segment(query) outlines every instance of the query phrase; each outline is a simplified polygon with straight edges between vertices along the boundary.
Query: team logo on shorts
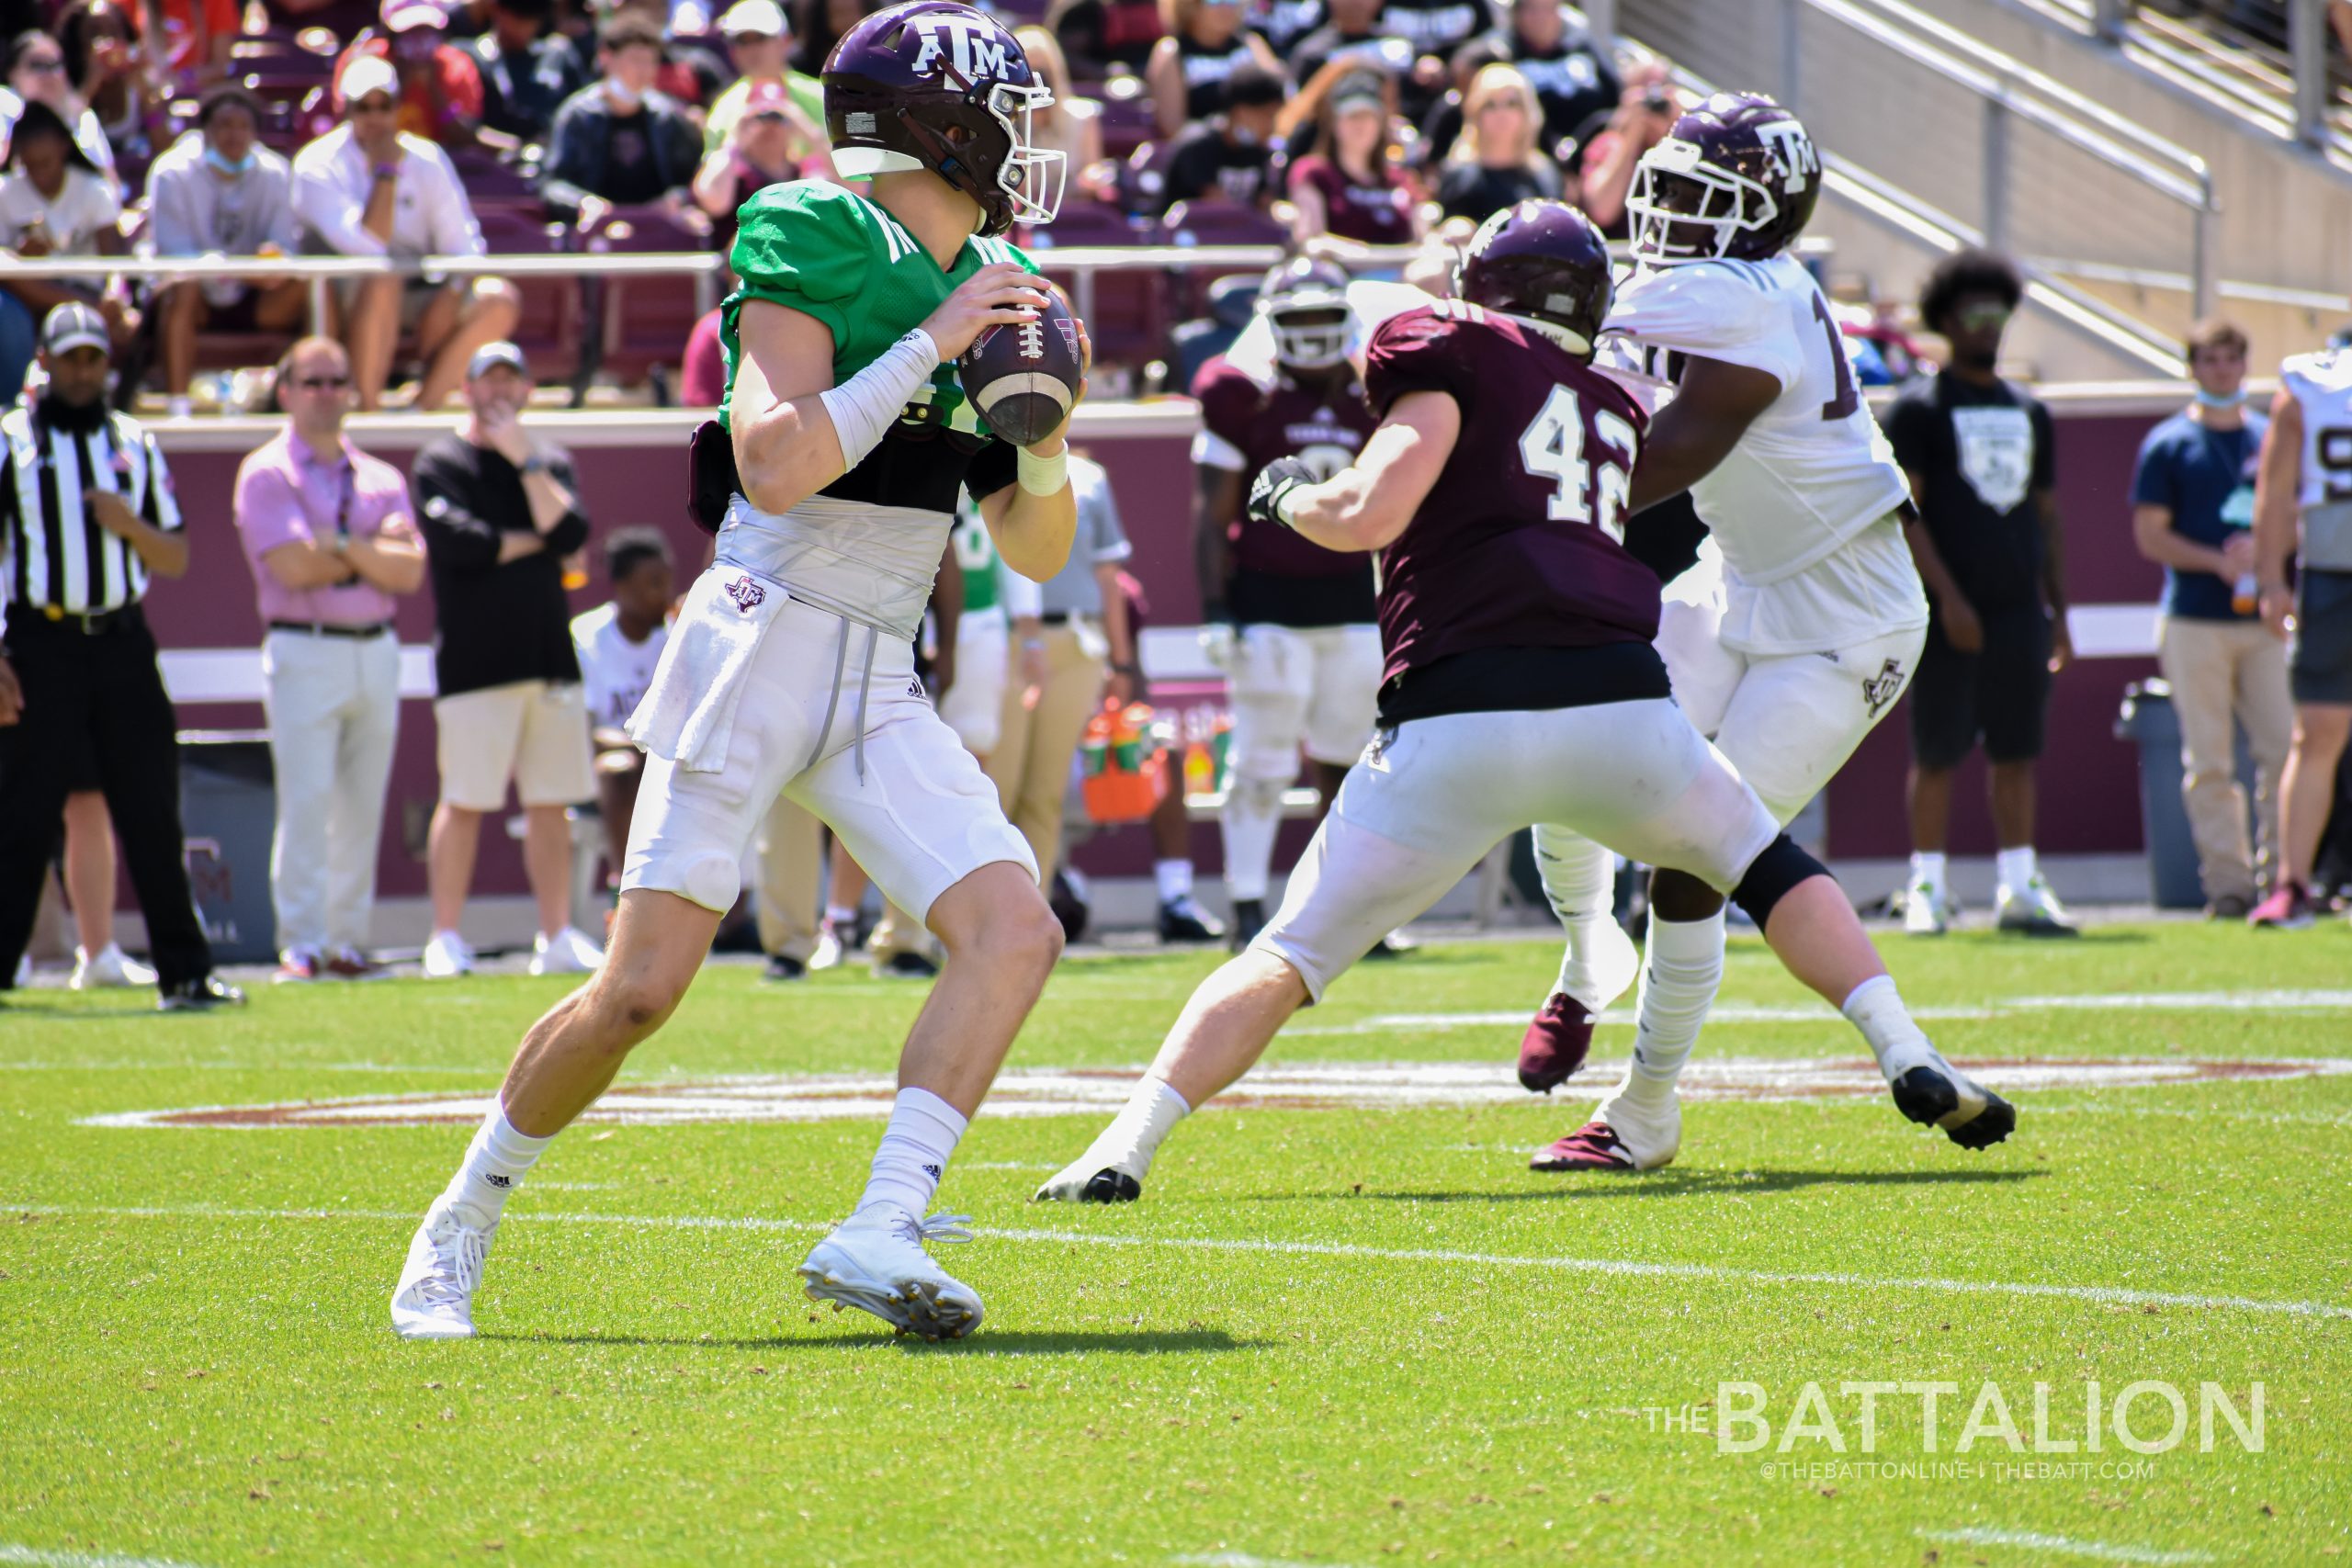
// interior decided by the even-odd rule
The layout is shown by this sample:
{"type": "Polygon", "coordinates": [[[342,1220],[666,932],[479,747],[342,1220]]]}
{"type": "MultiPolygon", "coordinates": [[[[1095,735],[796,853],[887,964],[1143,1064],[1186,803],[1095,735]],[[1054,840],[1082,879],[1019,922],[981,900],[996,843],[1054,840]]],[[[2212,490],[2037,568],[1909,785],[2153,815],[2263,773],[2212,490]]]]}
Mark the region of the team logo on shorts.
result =
{"type": "Polygon", "coordinates": [[[1874,721],[1883,707],[1890,704],[1900,694],[1905,683],[1905,673],[1899,662],[1890,658],[1884,661],[1880,671],[1860,683],[1868,715],[1874,721]]]}
{"type": "Polygon", "coordinates": [[[763,603],[766,596],[763,588],[747,576],[741,576],[726,585],[724,592],[737,604],[741,613],[748,614],[763,603]]]}

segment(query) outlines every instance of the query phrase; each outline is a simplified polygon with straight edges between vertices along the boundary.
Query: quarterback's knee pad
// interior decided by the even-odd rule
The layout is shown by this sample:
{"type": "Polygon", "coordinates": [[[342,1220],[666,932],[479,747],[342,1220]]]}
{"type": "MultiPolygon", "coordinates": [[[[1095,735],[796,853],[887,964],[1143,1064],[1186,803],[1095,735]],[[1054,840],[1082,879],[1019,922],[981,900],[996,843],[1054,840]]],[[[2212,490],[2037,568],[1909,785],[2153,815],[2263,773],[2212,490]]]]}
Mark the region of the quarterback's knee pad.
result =
{"type": "Polygon", "coordinates": [[[1286,786],[1284,783],[1237,773],[1228,789],[1228,807],[1245,817],[1279,817],[1286,786]]]}
{"type": "Polygon", "coordinates": [[[1730,898],[1750,918],[1759,931],[1764,930],[1773,908],[1789,892],[1815,876],[1829,874],[1825,865],[1782,833],[1752,861],[1730,898]]]}

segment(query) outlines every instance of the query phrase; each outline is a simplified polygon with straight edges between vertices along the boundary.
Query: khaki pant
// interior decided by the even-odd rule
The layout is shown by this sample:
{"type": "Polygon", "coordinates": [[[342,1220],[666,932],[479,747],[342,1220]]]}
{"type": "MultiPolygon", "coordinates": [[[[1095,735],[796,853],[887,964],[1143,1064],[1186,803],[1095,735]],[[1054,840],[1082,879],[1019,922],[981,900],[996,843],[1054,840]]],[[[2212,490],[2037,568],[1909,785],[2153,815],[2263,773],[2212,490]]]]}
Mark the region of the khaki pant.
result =
{"type": "Polygon", "coordinates": [[[365,948],[369,941],[380,832],[398,727],[400,651],[394,635],[345,638],[281,629],[269,631],[264,644],[265,708],[268,718],[277,803],[271,879],[279,951],[321,953],[334,947],[365,948]]]}
{"type": "MultiPolygon", "coordinates": [[[[814,953],[820,928],[820,882],[825,860],[820,819],[786,795],[779,795],[762,823],[756,840],[760,874],[756,914],[762,950],[806,964],[814,953]]],[[[906,950],[924,953],[930,946],[928,931],[887,898],[883,916],[869,942],[869,951],[883,960],[906,950]]]]}
{"type": "Polygon", "coordinates": [[[2183,736],[2184,800],[2198,851],[2203,891],[2209,901],[2233,896],[2252,901],[2275,872],[2278,821],[2277,786],[2290,745],[2293,721],[2285,646],[2257,623],[2165,617],[2160,626],[2158,657],[2183,736]],[[2256,846],[2249,851],[2245,796],[2235,777],[2233,718],[2245,728],[2256,770],[2256,846]]]}
{"type": "Polygon", "coordinates": [[[1026,706],[1019,659],[1006,687],[1000,739],[985,771],[998,787],[1006,815],[1026,840],[1038,864],[1040,886],[1049,886],[1057,860],[1071,763],[1088,721],[1101,705],[1106,671],[1097,633],[1065,623],[1044,628],[1046,678],[1035,707],[1026,706]]]}

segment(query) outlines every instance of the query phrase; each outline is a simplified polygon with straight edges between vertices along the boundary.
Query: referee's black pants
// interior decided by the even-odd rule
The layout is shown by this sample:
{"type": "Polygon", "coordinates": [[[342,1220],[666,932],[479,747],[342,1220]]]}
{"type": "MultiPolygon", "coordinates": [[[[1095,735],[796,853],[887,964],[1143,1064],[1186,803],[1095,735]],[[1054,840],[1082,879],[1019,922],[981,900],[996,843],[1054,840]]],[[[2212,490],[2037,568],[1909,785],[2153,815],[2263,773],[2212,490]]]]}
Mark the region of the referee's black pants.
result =
{"type": "Polygon", "coordinates": [[[62,831],[62,812],[71,785],[93,763],[123,848],[123,859],[147,925],[153,961],[164,989],[209,974],[210,951],[195,910],[184,859],[175,712],[162,682],[153,635],[135,608],[93,636],[74,617],[54,622],[19,604],[8,611],[6,647],[25,703],[19,722],[0,728],[0,990],[10,987],[33,928],[47,869],[62,831]]]}

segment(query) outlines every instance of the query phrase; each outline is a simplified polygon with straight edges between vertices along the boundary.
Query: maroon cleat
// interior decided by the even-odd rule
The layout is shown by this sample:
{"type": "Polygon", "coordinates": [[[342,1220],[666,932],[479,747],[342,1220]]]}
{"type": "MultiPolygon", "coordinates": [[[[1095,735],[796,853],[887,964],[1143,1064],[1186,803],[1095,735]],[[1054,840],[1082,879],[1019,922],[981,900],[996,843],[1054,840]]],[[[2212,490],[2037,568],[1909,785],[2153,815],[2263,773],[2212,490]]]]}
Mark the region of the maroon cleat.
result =
{"type": "Polygon", "coordinates": [[[1583,1005],[1566,994],[1555,992],[1525,1030],[1519,1052],[1518,1075],[1522,1086],[1532,1093],[1548,1093],[1574,1075],[1588,1059],[1595,1022],[1583,1005]]]}
{"type": "Polygon", "coordinates": [[[1585,1169],[1629,1171],[1640,1168],[1634,1156],[1621,1140],[1615,1131],[1604,1122],[1593,1120],[1576,1132],[1563,1137],[1531,1157],[1530,1169],[1549,1172],[1585,1169]]]}

